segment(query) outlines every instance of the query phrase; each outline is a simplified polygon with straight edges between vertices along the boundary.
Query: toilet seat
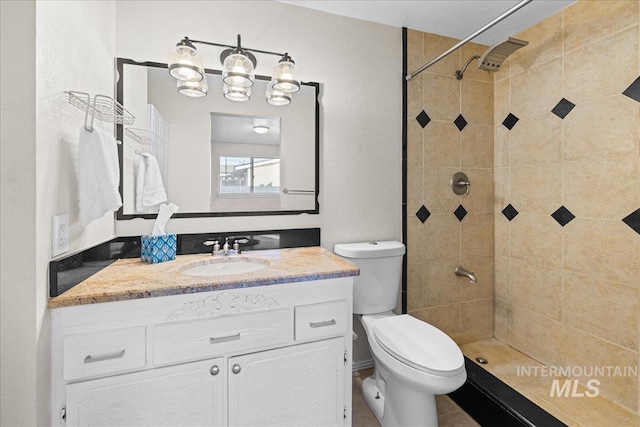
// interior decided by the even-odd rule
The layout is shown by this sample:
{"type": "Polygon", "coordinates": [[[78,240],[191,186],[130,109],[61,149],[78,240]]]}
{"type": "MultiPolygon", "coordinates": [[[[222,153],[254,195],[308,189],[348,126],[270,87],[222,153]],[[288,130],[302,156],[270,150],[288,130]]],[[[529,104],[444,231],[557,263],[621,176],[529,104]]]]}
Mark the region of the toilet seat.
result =
{"type": "Polygon", "coordinates": [[[409,315],[394,315],[377,320],[373,326],[375,339],[382,349],[398,360],[420,371],[435,375],[444,376],[458,375],[461,368],[464,368],[464,358],[459,348],[451,338],[435,327],[425,322],[419,320],[409,315]]]}

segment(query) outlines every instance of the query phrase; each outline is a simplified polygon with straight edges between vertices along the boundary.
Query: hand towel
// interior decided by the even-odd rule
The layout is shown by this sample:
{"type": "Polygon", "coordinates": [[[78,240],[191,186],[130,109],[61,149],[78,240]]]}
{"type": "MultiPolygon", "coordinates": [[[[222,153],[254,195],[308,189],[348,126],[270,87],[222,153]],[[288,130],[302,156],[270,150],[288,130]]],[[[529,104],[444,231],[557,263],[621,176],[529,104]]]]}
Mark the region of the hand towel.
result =
{"type": "Polygon", "coordinates": [[[138,165],[136,188],[136,210],[139,212],[151,207],[167,201],[167,195],[164,187],[160,170],[157,160],[151,153],[142,153],[138,165]]]}
{"type": "Polygon", "coordinates": [[[93,221],[102,217],[108,212],[118,210],[122,205],[122,200],[118,190],[120,177],[118,155],[116,141],[112,134],[100,128],[96,127],[91,131],[86,130],[83,125],[80,129],[79,140],[79,158],[78,162],[79,182],[79,216],[81,224],[86,226],[93,221]]]}

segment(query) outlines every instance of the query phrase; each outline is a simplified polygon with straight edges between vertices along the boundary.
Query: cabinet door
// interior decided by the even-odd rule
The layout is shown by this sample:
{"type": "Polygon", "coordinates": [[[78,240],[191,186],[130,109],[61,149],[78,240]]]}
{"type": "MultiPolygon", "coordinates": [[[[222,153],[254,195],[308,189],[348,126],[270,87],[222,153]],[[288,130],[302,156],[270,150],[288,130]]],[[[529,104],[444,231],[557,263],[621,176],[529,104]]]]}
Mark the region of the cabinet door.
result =
{"type": "Polygon", "coordinates": [[[228,390],[229,426],[272,426],[276,427],[297,426],[344,426],[344,338],[336,338],[229,358],[227,364],[229,384],[228,390]]]}
{"type": "Polygon", "coordinates": [[[67,426],[221,426],[223,417],[224,367],[222,358],[133,373],[71,384],[66,387],[67,426]]]}

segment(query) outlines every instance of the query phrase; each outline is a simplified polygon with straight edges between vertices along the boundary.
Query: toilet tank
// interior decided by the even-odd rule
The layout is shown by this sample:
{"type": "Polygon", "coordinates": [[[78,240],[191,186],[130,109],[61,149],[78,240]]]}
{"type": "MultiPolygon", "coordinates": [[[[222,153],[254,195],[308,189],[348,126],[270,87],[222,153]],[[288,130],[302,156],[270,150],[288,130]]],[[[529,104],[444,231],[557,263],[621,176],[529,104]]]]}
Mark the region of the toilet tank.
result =
{"type": "Polygon", "coordinates": [[[406,247],[400,242],[394,241],[379,241],[381,242],[347,243],[334,245],[334,253],[360,268],[360,275],[354,278],[353,293],[353,313],[358,314],[374,314],[393,310],[396,306],[402,278],[402,262],[406,247]]]}

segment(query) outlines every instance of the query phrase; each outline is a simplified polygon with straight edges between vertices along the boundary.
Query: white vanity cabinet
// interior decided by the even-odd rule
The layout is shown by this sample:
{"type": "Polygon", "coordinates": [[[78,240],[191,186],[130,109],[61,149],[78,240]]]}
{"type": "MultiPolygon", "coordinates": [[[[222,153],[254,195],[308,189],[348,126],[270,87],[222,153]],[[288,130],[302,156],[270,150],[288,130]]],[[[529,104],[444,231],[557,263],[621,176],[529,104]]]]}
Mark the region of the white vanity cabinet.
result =
{"type": "Polygon", "coordinates": [[[352,277],[332,279],[66,307],[52,309],[52,425],[203,426],[345,426],[351,424],[352,277]]]}

